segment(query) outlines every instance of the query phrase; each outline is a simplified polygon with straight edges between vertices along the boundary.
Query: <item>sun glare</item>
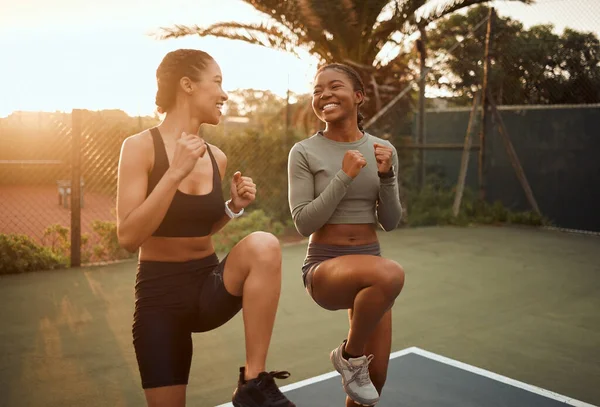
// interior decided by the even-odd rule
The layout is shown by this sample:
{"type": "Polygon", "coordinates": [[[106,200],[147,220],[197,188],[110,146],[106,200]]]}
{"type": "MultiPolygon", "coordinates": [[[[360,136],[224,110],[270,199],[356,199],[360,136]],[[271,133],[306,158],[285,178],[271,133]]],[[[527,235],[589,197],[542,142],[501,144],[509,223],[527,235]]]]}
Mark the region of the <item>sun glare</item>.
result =
{"type": "Polygon", "coordinates": [[[0,17],[0,46],[4,61],[12,62],[0,64],[0,117],[5,117],[14,111],[69,111],[75,108],[94,110],[119,109],[131,115],[153,115],[155,110],[154,100],[156,90],[155,71],[165,53],[178,48],[195,48],[204,50],[211,54],[220,65],[224,75],[224,87],[226,91],[243,88],[265,89],[285,98],[288,88],[296,93],[308,93],[312,74],[316,68],[316,60],[306,53],[300,59],[288,53],[225,39],[190,37],[174,40],[161,41],[149,34],[161,27],[178,23],[205,25],[220,21],[258,22],[262,18],[252,7],[238,0],[221,0],[217,9],[211,0],[177,0],[168,8],[149,5],[140,11],[136,3],[131,0],[105,2],[93,15],[73,0],[60,0],[56,7],[43,7],[41,0],[30,0],[29,3],[39,3],[40,8],[48,8],[48,18],[42,19],[28,14],[22,5],[13,4],[7,11],[10,17],[0,17]],[[127,24],[117,21],[123,17],[128,17],[127,24]],[[61,8],[69,11],[62,14],[57,12],[61,8]]]}
{"type": "MultiPolygon", "coordinates": [[[[196,24],[204,26],[223,21],[246,23],[264,22],[266,18],[248,4],[239,0],[221,0],[216,7],[214,0],[175,0],[167,7],[162,3],[147,3],[142,9],[135,0],[107,0],[89,9],[86,4],[75,0],[57,0],[50,5],[42,0],[30,0],[15,2],[3,1],[0,17],[0,47],[3,62],[0,66],[0,117],[4,117],[15,111],[69,111],[74,108],[95,110],[108,109],[120,109],[131,115],[154,115],[155,70],[163,56],[171,50],[186,47],[202,49],[210,53],[219,63],[224,74],[224,87],[227,91],[246,88],[265,89],[285,98],[288,89],[295,93],[309,93],[311,80],[317,65],[316,58],[301,50],[301,59],[287,53],[237,41],[213,38],[187,37],[182,39],[162,41],[148,35],[159,28],[179,24],[196,24]],[[38,13],[29,13],[34,8],[38,13]]],[[[600,32],[597,20],[585,20],[579,12],[579,19],[566,11],[567,4],[561,2],[540,0],[535,6],[527,6],[510,2],[493,2],[499,12],[522,19],[526,25],[559,21],[556,26],[559,31],[565,25],[600,32]]],[[[384,61],[393,58],[398,52],[397,47],[389,46],[383,49],[379,56],[384,61]]],[[[582,9],[587,7],[593,16],[591,0],[573,0],[582,9]]]]}

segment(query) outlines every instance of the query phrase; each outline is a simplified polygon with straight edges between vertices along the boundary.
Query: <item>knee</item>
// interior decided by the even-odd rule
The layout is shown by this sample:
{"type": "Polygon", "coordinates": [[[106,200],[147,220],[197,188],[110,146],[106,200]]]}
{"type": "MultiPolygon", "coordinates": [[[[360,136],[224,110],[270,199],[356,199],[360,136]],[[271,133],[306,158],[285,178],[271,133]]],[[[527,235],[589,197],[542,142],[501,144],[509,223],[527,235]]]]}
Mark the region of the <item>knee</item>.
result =
{"type": "Polygon", "coordinates": [[[405,274],[401,265],[394,261],[390,260],[386,260],[379,271],[380,277],[380,283],[385,293],[392,301],[399,295],[403,288],[405,280],[405,274]]]}
{"type": "Polygon", "coordinates": [[[247,257],[250,261],[259,263],[262,265],[280,265],[281,261],[281,247],[278,239],[273,234],[266,232],[259,231],[257,232],[253,232],[244,239],[246,241],[247,257]]]}

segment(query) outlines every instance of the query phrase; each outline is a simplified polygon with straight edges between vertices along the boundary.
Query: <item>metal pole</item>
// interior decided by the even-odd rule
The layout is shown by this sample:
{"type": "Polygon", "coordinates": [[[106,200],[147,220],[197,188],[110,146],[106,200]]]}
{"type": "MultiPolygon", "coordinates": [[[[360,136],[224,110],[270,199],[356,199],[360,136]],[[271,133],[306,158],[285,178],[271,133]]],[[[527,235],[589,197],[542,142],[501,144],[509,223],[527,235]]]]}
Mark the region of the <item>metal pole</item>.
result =
{"type": "Polygon", "coordinates": [[[487,27],[484,61],[484,71],[482,87],[482,114],[481,123],[479,159],[478,171],[479,191],[479,198],[484,201],[486,194],[486,156],[485,152],[486,148],[486,134],[489,120],[488,115],[489,104],[488,97],[489,73],[490,75],[491,59],[490,50],[492,43],[494,26],[495,12],[494,8],[490,8],[487,27]]]}
{"type": "Polygon", "coordinates": [[[80,198],[81,194],[81,142],[82,120],[82,111],[78,109],[72,110],[71,153],[72,160],[71,165],[71,255],[70,267],[79,267],[81,263],[81,202],[80,198]]]}

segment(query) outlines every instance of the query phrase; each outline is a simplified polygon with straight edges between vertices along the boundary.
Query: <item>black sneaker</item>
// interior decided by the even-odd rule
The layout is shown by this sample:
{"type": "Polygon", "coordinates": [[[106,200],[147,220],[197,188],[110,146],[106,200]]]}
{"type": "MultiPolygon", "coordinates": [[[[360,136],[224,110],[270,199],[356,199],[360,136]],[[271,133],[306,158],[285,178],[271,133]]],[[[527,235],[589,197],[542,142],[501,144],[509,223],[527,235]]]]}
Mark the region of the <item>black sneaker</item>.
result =
{"type": "Polygon", "coordinates": [[[234,407],[295,407],[295,404],[288,400],[284,394],[279,389],[275,383],[275,378],[280,379],[287,379],[290,375],[288,371],[261,372],[256,379],[245,381],[245,367],[240,367],[240,374],[237,387],[233,394],[232,403],[234,407]]]}

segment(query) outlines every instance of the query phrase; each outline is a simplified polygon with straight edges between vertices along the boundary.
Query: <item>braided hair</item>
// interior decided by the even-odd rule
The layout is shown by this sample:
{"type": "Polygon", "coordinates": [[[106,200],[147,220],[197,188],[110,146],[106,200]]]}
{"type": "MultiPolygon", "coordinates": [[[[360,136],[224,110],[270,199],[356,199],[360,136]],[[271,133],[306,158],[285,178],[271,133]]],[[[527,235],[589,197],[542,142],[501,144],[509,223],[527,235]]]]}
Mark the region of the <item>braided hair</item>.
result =
{"type": "Polygon", "coordinates": [[[156,71],[156,76],[158,89],[156,94],[155,101],[156,106],[159,113],[165,113],[175,105],[178,86],[179,82],[182,77],[188,77],[194,81],[199,81],[201,73],[213,58],[207,53],[203,51],[192,49],[178,49],[167,53],[159,65],[156,71]]]}
{"type": "MultiPolygon", "coordinates": [[[[358,72],[348,65],[337,63],[332,63],[323,66],[319,68],[316,74],[317,75],[327,69],[334,69],[339,71],[345,74],[352,83],[354,91],[359,91],[366,95],[365,87],[362,79],[358,72]]],[[[364,120],[364,116],[360,112],[360,106],[364,101],[359,104],[359,106],[357,109],[357,121],[358,127],[361,131],[363,130],[362,123],[364,120]]]]}

